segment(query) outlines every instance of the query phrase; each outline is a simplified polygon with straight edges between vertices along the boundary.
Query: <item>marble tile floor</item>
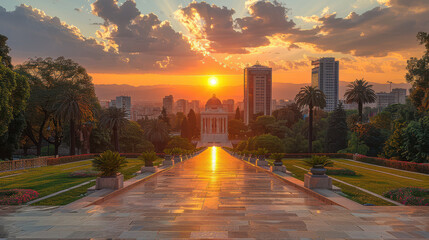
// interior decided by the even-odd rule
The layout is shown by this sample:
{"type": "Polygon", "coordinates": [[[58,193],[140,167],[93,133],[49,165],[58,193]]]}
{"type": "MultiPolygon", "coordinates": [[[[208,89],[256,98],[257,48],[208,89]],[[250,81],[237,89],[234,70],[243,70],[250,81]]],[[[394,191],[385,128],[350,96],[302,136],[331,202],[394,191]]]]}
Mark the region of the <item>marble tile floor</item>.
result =
{"type": "Polygon", "coordinates": [[[367,210],[351,211],[335,205],[327,205],[312,196],[257,169],[231,156],[219,148],[210,148],[203,153],[124,192],[100,204],[72,211],[61,208],[35,207],[28,206],[20,207],[0,207],[0,238],[11,239],[127,239],[429,239],[429,207],[367,207],[367,210]]]}

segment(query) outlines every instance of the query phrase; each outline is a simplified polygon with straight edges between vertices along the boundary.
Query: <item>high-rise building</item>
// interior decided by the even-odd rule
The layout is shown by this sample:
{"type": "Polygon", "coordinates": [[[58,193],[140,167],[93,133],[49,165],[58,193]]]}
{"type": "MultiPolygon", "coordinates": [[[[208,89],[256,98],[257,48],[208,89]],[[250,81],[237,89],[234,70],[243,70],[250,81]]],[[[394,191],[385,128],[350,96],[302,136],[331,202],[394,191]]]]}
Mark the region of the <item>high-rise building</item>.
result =
{"type": "Polygon", "coordinates": [[[224,110],[225,110],[230,113],[235,111],[234,106],[235,106],[235,102],[234,99],[226,99],[228,100],[223,100],[222,102],[224,110]]]}
{"type": "Polygon", "coordinates": [[[384,108],[390,105],[395,104],[405,104],[406,100],[406,89],[399,88],[395,88],[389,93],[382,92],[376,93],[376,107],[379,108],[384,108]]]}
{"type": "Polygon", "coordinates": [[[339,93],[339,61],[335,61],[335,58],[319,58],[321,59],[312,62],[313,67],[312,72],[311,83],[313,87],[316,87],[323,91],[326,97],[326,104],[325,111],[333,111],[337,107],[339,98],[338,99],[339,93]]]}
{"type": "Polygon", "coordinates": [[[179,99],[176,103],[176,112],[181,112],[185,114],[187,114],[187,104],[188,104],[187,100],[183,99],[179,99]]]}
{"type": "Polygon", "coordinates": [[[254,119],[256,114],[267,115],[271,115],[272,95],[272,68],[266,67],[256,63],[256,65],[250,67],[244,68],[244,120],[247,125],[250,121],[254,119]]]}
{"type": "Polygon", "coordinates": [[[168,114],[172,114],[173,112],[173,106],[174,100],[172,95],[168,95],[170,96],[165,96],[163,99],[163,106],[165,109],[167,113],[168,114]]]}
{"type": "Polygon", "coordinates": [[[393,89],[392,89],[391,93],[394,97],[394,101],[395,103],[404,104],[406,103],[406,94],[407,90],[402,88],[395,88],[393,89]]]}
{"type": "Polygon", "coordinates": [[[116,99],[115,104],[117,109],[118,108],[123,109],[125,112],[125,118],[129,120],[131,120],[131,97],[129,96],[117,96],[116,99]]]}

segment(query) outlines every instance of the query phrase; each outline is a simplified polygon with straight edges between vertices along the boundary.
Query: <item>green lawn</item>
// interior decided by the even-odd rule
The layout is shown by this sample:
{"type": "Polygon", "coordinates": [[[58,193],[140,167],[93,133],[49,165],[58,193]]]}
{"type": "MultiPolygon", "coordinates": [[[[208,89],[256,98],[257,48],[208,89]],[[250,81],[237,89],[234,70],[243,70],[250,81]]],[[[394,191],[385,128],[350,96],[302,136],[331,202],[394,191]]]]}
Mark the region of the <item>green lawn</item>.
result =
{"type": "MultiPolygon", "coordinates": [[[[335,175],[333,177],[343,181],[368,190],[381,195],[390,190],[405,187],[413,186],[418,187],[429,188],[429,176],[425,176],[420,174],[404,172],[394,169],[388,169],[376,166],[362,164],[340,159],[331,159],[335,161],[334,167],[347,168],[355,171],[357,175],[355,176],[341,176],[335,175]],[[387,174],[357,167],[360,166],[372,169],[391,173],[402,176],[418,179],[423,181],[413,180],[387,174]],[[355,166],[347,165],[343,163],[351,164],[355,166]]],[[[357,189],[340,183],[334,180],[334,185],[340,187],[347,197],[359,203],[370,203],[376,205],[393,205],[385,201],[357,189]]],[[[284,159],[283,161],[288,170],[292,172],[298,179],[303,180],[304,175],[307,171],[295,167],[294,165],[308,169],[309,167],[305,165],[301,159],[284,159]]]]}
{"type": "MultiPolygon", "coordinates": [[[[41,197],[69,188],[96,178],[95,177],[81,178],[73,178],[69,177],[69,173],[79,170],[92,169],[91,160],[86,160],[67,164],[14,171],[1,173],[0,176],[3,176],[20,173],[22,174],[0,179],[0,189],[13,189],[17,188],[26,189],[32,189],[38,191],[41,197]]],[[[37,205],[64,205],[80,198],[87,192],[85,190],[96,183],[91,183],[69,191],[37,203],[37,205]]],[[[144,164],[140,159],[127,159],[128,162],[126,167],[121,170],[125,180],[132,178],[135,172],[139,171],[144,164]]],[[[158,165],[162,160],[160,159],[153,164],[158,165]]]]}

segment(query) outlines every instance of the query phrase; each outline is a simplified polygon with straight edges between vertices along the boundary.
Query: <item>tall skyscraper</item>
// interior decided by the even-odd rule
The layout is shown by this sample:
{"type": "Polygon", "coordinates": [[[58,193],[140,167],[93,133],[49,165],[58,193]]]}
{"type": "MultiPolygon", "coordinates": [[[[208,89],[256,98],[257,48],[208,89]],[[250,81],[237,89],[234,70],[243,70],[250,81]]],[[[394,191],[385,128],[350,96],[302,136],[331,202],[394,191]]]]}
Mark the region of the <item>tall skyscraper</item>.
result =
{"type": "Polygon", "coordinates": [[[131,120],[131,97],[129,96],[117,96],[116,99],[115,103],[117,108],[120,108],[124,110],[126,115],[125,118],[129,120],[131,120]]]}
{"type": "Polygon", "coordinates": [[[173,112],[173,106],[174,100],[172,95],[168,95],[170,96],[165,96],[163,99],[163,106],[165,109],[167,113],[168,114],[172,114],[173,112]]]}
{"type": "Polygon", "coordinates": [[[335,61],[335,58],[321,58],[318,60],[312,62],[312,66],[313,64],[311,83],[313,87],[317,87],[325,93],[326,97],[326,104],[325,111],[333,111],[338,104],[339,86],[339,61],[335,61]]]}
{"type": "Polygon", "coordinates": [[[272,68],[266,67],[261,65],[257,62],[255,66],[248,67],[244,69],[244,120],[247,125],[250,121],[254,119],[256,114],[267,115],[271,115],[272,95],[272,68]]]}

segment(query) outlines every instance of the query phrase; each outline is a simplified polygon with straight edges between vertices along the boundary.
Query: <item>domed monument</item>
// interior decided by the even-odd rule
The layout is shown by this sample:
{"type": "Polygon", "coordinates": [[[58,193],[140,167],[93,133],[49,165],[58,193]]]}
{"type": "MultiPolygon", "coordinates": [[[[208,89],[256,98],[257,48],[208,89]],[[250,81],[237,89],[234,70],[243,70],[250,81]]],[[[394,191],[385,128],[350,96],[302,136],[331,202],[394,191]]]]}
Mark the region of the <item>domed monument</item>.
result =
{"type": "Polygon", "coordinates": [[[228,139],[228,114],[223,108],[222,102],[213,94],[213,97],[208,100],[205,106],[205,111],[201,113],[201,137],[197,147],[208,146],[219,146],[232,147],[231,143],[228,139]]]}

